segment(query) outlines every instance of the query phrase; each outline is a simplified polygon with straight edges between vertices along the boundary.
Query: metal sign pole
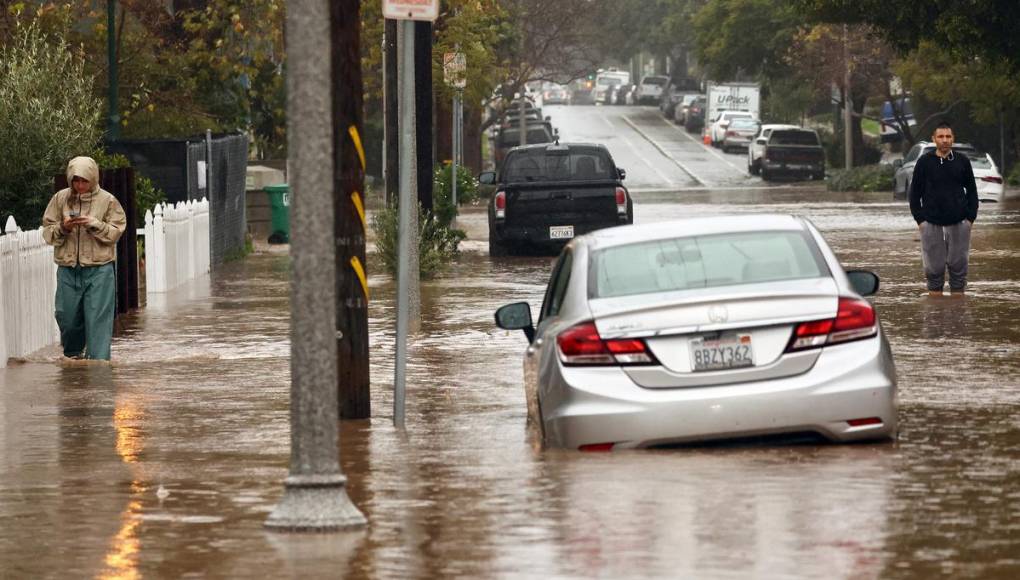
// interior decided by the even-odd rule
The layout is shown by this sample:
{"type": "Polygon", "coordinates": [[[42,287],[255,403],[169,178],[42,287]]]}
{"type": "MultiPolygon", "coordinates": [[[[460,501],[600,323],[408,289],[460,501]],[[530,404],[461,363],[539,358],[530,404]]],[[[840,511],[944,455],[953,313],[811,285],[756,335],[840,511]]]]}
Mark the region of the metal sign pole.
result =
{"type": "Polygon", "coordinates": [[[459,93],[455,93],[452,107],[453,111],[452,128],[452,169],[451,178],[452,204],[455,211],[457,207],[457,193],[458,171],[458,161],[457,156],[459,123],[458,114],[459,93]]]}
{"type": "Polygon", "coordinates": [[[398,205],[398,268],[395,373],[394,390],[394,425],[402,430],[405,426],[405,413],[407,346],[409,318],[410,262],[411,243],[410,232],[412,213],[416,200],[413,195],[411,183],[412,162],[411,153],[415,137],[415,128],[413,120],[414,96],[414,21],[403,20],[399,23],[400,31],[399,62],[400,100],[399,106],[400,116],[400,181],[398,205]]]}

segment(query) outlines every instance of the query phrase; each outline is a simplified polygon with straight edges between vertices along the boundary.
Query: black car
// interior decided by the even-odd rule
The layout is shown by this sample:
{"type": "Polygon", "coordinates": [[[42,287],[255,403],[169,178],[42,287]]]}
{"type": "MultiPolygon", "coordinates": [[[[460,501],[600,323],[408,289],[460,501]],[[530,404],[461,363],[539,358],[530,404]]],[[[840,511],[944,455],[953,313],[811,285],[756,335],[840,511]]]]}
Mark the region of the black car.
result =
{"type": "Polygon", "coordinates": [[[625,177],[625,170],[617,168],[605,145],[573,143],[515,147],[507,153],[498,175],[494,172],[485,172],[479,175],[479,183],[497,185],[488,205],[489,241],[490,256],[501,256],[524,249],[537,249],[557,252],[574,237],[595,230],[633,222],[633,202],[622,182],[625,177]]]}
{"type": "MultiPolygon", "coordinates": [[[[495,140],[495,160],[497,168],[501,167],[505,157],[512,148],[520,146],[520,128],[518,123],[504,128],[499,131],[495,140]]],[[[530,144],[544,144],[553,143],[558,137],[558,131],[554,129],[549,121],[531,121],[526,123],[526,142],[530,144]]]]}
{"type": "Polygon", "coordinates": [[[684,126],[688,132],[700,132],[703,128],[707,105],[707,98],[703,96],[699,96],[689,105],[685,115],[684,126]]]}
{"type": "Polygon", "coordinates": [[[758,137],[757,143],[764,146],[761,161],[761,178],[766,181],[772,180],[779,176],[804,176],[810,179],[825,179],[825,152],[817,133],[813,129],[797,128],[774,129],[768,138],[758,137]]]}

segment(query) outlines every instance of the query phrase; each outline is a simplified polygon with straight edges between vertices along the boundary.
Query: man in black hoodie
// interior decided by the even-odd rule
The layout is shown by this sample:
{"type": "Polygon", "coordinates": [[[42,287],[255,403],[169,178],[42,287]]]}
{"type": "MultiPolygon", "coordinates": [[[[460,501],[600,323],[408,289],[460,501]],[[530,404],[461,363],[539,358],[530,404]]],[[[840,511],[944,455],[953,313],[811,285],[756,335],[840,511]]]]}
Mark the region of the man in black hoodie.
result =
{"type": "Polygon", "coordinates": [[[977,215],[978,205],[977,189],[971,164],[967,157],[952,150],[954,135],[950,125],[943,121],[936,128],[932,139],[937,148],[919,157],[915,165],[909,192],[910,209],[921,233],[922,257],[930,296],[942,296],[947,266],[950,290],[954,296],[962,296],[967,282],[968,258],[971,230],[977,215]]]}

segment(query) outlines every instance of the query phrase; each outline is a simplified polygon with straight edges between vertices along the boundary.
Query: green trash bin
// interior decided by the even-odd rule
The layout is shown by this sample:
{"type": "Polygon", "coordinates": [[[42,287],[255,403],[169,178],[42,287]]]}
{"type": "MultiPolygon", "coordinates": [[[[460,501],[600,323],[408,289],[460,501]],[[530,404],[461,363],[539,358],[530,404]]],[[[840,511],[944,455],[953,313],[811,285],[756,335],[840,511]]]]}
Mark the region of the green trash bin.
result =
{"type": "Polygon", "coordinates": [[[264,188],[269,197],[271,209],[271,233],[268,240],[270,244],[277,243],[282,244],[289,243],[290,226],[289,219],[289,184],[270,185],[264,188]]]}

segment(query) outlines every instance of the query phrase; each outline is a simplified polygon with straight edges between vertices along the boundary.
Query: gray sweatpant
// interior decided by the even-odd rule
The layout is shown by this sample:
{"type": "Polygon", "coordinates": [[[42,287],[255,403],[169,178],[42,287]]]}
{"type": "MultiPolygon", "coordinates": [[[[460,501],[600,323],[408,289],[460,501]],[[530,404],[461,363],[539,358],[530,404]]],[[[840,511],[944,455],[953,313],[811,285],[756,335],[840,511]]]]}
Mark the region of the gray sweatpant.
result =
{"type": "Polygon", "coordinates": [[[967,219],[956,224],[943,226],[927,222],[921,223],[921,236],[922,256],[928,291],[942,291],[945,280],[945,273],[948,267],[950,291],[961,291],[966,287],[968,267],[968,258],[972,224],[967,219]]]}

